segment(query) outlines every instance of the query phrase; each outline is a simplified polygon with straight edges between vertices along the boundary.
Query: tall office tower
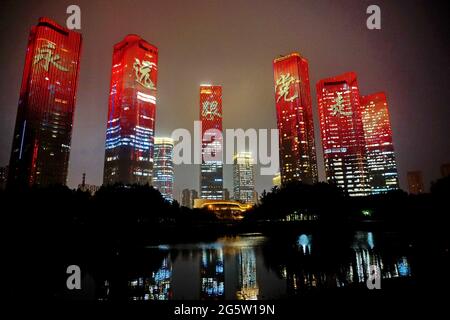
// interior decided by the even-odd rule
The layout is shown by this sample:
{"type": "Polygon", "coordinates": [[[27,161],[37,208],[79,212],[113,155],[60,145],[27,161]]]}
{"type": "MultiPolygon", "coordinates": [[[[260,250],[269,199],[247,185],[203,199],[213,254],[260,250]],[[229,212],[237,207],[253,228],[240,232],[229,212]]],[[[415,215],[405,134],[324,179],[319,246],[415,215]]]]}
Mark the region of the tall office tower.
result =
{"type": "Polygon", "coordinates": [[[223,173],[222,150],[222,140],[216,139],[217,135],[215,135],[213,131],[222,133],[222,90],[221,86],[205,85],[200,85],[200,117],[202,124],[202,159],[200,177],[200,198],[205,199],[223,199],[223,173]]]}
{"type": "Polygon", "coordinates": [[[366,148],[367,166],[368,182],[370,186],[370,193],[377,194],[397,189],[399,188],[398,175],[394,150],[390,120],[386,96],[383,92],[360,97],[362,112],[362,116],[365,138],[366,148]]]}
{"type": "Polygon", "coordinates": [[[423,175],[422,171],[409,171],[411,172],[407,172],[407,177],[408,189],[410,194],[419,194],[424,193],[424,184],[423,175]]]}
{"type": "Polygon", "coordinates": [[[234,200],[239,201],[243,203],[250,204],[255,204],[255,199],[254,195],[255,191],[255,186],[254,161],[250,152],[240,152],[235,155],[233,159],[234,160],[233,173],[233,186],[234,200]]]}
{"type": "Polygon", "coordinates": [[[127,35],[123,40],[114,46],[112,64],[112,70],[106,135],[104,177],[104,184],[122,183],[127,184],[151,184],[152,180],[153,157],[157,82],[158,49],[136,35],[127,35]]]}
{"type": "Polygon", "coordinates": [[[182,190],[181,199],[181,206],[182,206],[186,207],[191,208],[191,194],[190,190],[186,188],[182,190]]]}
{"type": "Polygon", "coordinates": [[[310,184],[314,183],[318,181],[316,152],[315,150],[313,117],[308,67],[308,61],[298,53],[292,53],[288,55],[278,58],[273,61],[275,87],[275,97],[277,116],[277,124],[279,132],[279,150],[281,181],[284,185],[291,181],[301,181],[310,184]]]}
{"type": "Polygon", "coordinates": [[[446,163],[441,165],[441,175],[443,178],[446,177],[450,176],[450,163],[446,163]]]}
{"type": "Polygon", "coordinates": [[[194,200],[199,198],[198,193],[198,191],[194,189],[192,189],[190,190],[191,194],[190,193],[191,200],[191,204],[190,208],[194,208],[194,200]]]}
{"type": "Polygon", "coordinates": [[[171,138],[155,137],[154,152],[153,186],[160,191],[162,195],[166,200],[173,201],[173,189],[174,177],[173,154],[174,141],[171,138]]]}
{"type": "Polygon", "coordinates": [[[365,142],[359,91],[356,75],[353,71],[344,74],[319,81],[316,90],[318,103],[322,143],[326,177],[327,181],[334,183],[351,196],[359,196],[368,194],[369,188],[367,181],[367,168],[365,142]]]}
{"type": "Polygon", "coordinates": [[[33,26],[29,35],[23,75],[9,167],[8,184],[20,186],[34,185],[66,184],[67,180],[72,130],[79,70],[79,64],[82,40],[81,34],[65,28],[48,18],[40,18],[37,25],[33,26]]]}

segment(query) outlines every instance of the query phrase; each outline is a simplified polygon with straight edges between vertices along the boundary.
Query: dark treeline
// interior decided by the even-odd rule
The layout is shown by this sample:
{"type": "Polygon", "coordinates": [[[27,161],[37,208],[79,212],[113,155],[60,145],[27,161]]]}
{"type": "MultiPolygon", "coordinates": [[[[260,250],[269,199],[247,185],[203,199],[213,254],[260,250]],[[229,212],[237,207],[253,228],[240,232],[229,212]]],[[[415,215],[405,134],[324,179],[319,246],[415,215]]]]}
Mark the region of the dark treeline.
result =
{"type": "MultiPolygon", "coordinates": [[[[183,226],[219,223],[214,214],[205,210],[192,209],[181,207],[177,201],[167,202],[157,190],[150,186],[131,185],[127,186],[118,184],[111,186],[103,186],[93,196],[88,192],[70,189],[64,186],[34,187],[17,190],[4,190],[0,192],[0,199],[4,209],[3,219],[20,223],[67,229],[73,226],[88,226],[96,232],[105,232],[114,234],[147,232],[151,230],[156,231],[161,226],[183,226]]],[[[293,214],[302,214],[306,216],[315,216],[320,222],[377,221],[402,223],[428,221],[441,222],[447,220],[450,213],[448,204],[450,197],[450,176],[439,180],[432,184],[431,193],[416,195],[409,195],[401,189],[384,194],[362,197],[348,197],[336,186],[323,182],[312,185],[293,183],[280,188],[275,187],[269,192],[263,192],[259,204],[246,213],[244,223],[249,224],[264,221],[280,221],[293,214]]]]}
{"type": "MultiPolygon", "coordinates": [[[[39,238],[51,235],[64,238],[71,234],[77,239],[81,234],[85,238],[95,238],[105,242],[150,239],[159,240],[177,236],[184,239],[186,235],[204,237],[210,232],[220,231],[226,226],[229,232],[230,221],[219,221],[212,212],[182,207],[175,201],[171,203],[165,200],[157,190],[150,186],[131,185],[131,186],[117,185],[101,187],[94,195],[62,186],[34,187],[18,190],[8,190],[0,192],[0,199],[4,209],[2,217],[5,226],[13,228],[28,235],[32,234],[39,238]]],[[[312,185],[295,183],[263,193],[259,204],[246,213],[244,221],[230,223],[240,231],[258,232],[276,228],[291,215],[296,214],[305,217],[314,217],[314,225],[323,226],[361,224],[369,222],[406,229],[411,226],[428,226],[440,229],[448,227],[450,188],[450,176],[437,181],[432,185],[431,193],[419,195],[410,195],[400,190],[378,195],[362,197],[348,197],[336,186],[326,183],[319,183],[312,185]]],[[[297,220],[298,225],[304,223],[297,220]]]]}
{"type": "Polygon", "coordinates": [[[431,193],[416,195],[410,195],[401,190],[392,191],[383,194],[360,197],[350,197],[343,193],[341,189],[331,184],[321,182],[313,185],[307,185],[297,182],[293,183],[281,188],[275,187],[269,192],[264,192],[261,197],[260,204],[252,209],[247,215],[247,220],[283,220],[289,215],[295,213],[318,217],[322,222],[371,221],[376,221],[397,223],[420,222],[425,220],[437,222],[447,221],[450,214],[449,204],[450,194],[450,176],[439,180],[432,184],[431,193]]]}

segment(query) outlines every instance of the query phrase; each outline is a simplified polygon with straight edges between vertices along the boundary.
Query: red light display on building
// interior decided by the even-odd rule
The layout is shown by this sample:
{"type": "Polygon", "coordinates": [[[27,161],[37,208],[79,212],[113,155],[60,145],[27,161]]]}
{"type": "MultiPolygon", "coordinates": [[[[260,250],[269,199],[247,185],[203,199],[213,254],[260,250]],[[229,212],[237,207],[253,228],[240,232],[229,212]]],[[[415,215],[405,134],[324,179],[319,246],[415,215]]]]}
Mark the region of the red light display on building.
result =
{"type": "Polygon", "coordinates": [[[302,181],[306,183],[314,183],[318,181],[317,170],[317,163],[314,138],[314,129],[310,89],[308,66],[308,61],[297,53],[278,58],[273,61],[275,89],[275,96],[277,116],[277,124],[279,131],[279,149],[281,181],[284,184],[290,181],[302,181]]]}
{"type": "Polygon", "coordinates": [[[105,157],[104,184],[110,184],[118,182],[126,184],[152,184],[152,176],[154,140],[157,80],[158,49],[136,35],[127,35],[125,39],[114,46],[109,104],[106,136],[105,157]]]}
{"type": "Polygon", "coordinates": [[[20,97],[14,133],[9,169],[9,185],[34,185],[66,184],[67,178],[77,83],[78,79],[80,54],[82,41],[81,34],[65,28],[48,18],[40,18],[37,25],[32,27],[29,37],[20,93],[20,97]]]}
{"type": "Polygon", "coordinates": [[[319,81],[316,89],[319,112],[321,135],[326,176],[327,181],[334,183],[350,195],[354,196],[367,194],[369,190],[367,183],[367,169],[366,154],[364,130],[362,118],[362,109],[360,103],[360,97],[356,74],[352,72],[349,72],[344,74],[319,81]]]}
{"type": "Polygon", "coordinates": [[[200,85],[200,119],[202,123],[202,159],[200,181],[200,197],[203,199],[223,199],[223,163],[221,158],[223,145],[222,144],[223,140],[219,141],[213,133],[206,131],[215,129],[222,133],[222,86],[200,85]],[[213,157],[217,157],[220,152],[220,159],[210,159],[213,157]]]}
{"type": "Polygon", "coordinates": [[[367,161],[368,179],[372,194],[376,194],[398,189],[398,175],[394,150],[390,120],[387,101],[385,93],[381,92],[365,96],[361,96],[362,117],[365,135],[366,151],[367,161]]]}

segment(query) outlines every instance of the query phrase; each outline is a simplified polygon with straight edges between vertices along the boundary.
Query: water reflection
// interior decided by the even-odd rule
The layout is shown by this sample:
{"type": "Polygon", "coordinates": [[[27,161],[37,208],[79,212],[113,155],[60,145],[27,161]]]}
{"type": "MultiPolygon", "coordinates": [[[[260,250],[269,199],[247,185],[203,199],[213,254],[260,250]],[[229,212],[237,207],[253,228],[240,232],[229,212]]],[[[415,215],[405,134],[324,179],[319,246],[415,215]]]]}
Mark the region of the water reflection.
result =
{"type": "MultiPolygon", "coordinates": [[[[297,251],[285,252],[284,256],[276,256],[280,261],[281,268],[278,272],[287,282],[287,294],[297,294],[317,288],[364,287],[369,277],[373,278],[388,279],[400,277],[406,277],[411,275],[410,266],[407,257],[390,252],[383,255],[375,243],[375,235],[371,232],[356,232],[350,244],[350,250],[346,249],[342,242],[336,244],[327,237],[319,245],[321,252],[313,251],[313,235],[301,234],[297,240],[297,251]]],[[[274,254],[270,251],[267,256],[274,254]]]]}
{"type": "Polygon", "coordinates": [[[238,236],[220,238],[211,243],[165,244],[145,248],[142,254],[145,258],[146,264],[135,270],[133,264],[129,263],[127,298],[133,300],[161,300],[176,299],[229,300],[240,299],[244,300],[273,299],[308,293],[312,290],[347,287],[367,290],[366,281],[371,273],[375,272],[382,280],[411,276],[411,269],[406,247],[398,243],[397,239],[386,239],[385,235],[368,232],[357,232],[346,235],[338,234],[314,234],[302,233],[294,236],[268,238],[260,234],[245,234],[238,236]]]}
{"type": "Polygon", "coordinates": [[[172,297],[171,284],[172,266],[169,257],[165,257],[160,268],[156,272],[152,272],[151,277],[141,277],[135,278],[129,281],[128,284],[130,291],[130,298],[133,300],[167,300],[172,297]]]}
{"type": "Polygon", "coordinates": [[[256,257],[254,248],[241,248],[238,256],[239,280],[239,289],[236,294],[236,298],[239,300],[257,300],[258,298],[259,290],[257,282],[256,271],[256,257]]]}
{"type": "Polygon", "coordinates": [[[216,249],[203,249],[202,253],[200,270],[201,286],[201,291],[200,295],[201,299],[205,300],[210,299],[224,299],[224,265],[223,248],[218,248],[216,249]]]}

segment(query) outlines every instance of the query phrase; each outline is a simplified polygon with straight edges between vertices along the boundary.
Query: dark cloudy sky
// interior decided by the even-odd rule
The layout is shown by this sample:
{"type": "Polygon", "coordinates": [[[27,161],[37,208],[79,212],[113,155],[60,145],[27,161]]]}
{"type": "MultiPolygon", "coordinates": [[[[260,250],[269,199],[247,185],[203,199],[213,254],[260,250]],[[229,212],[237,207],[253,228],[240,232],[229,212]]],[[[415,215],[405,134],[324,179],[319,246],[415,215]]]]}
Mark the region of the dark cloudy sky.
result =
{"type": "MultiPolygon", "coordinates": [[[[223,85],[224,128],[276,128],[273,83],[272,59],[280,54],[298,51],[309,60],[320,177],[324,178],[321,148],[319,138],[315,84],[319,79],[354,70],[358,75],[361,95],[384,90],[388,97],[401,186],[406,189],[406,171],[423,169],[427,183],[438,176],[441,163],[450,162],[450,114],[448,18],[449,8],[434,1],[284,0],[233,0],[99,1],[38,1],[1,0],[0,5],[0,106],[2,113],[0,120],[0,165],[7,165],[9,158],[28,34],[31,26],[36,24],[39,17],[47,16],[64,25],[67,18],[66,9],[71,3],[81,6],[83,43],[80,74],[74,123],[69,173],[69,186],[75,186],[80,182],[82,172],[86,172],[88,183],[101,184],[103,172],[104,148],[112,50],[112,46],[129,33],[136,33],[159,48],[158,100],[157,105],[157,135],[168,135],[176,128],[192,129],[194,120],[199,118],[199,83],[208,82],[223,85]],[[366,7],[374,3],[381,7],[382,29],[373,31],[366,28],[366,7]]],[[[198,167],[176,167],[175,187],[177,192],[186,187],[198,187],[198,167]]],[[[257,176],[257,191],[271,187],[271,177],[257,176]]],[[[225,169],[225,187],[232,188],[231,167],[225,169]]]]}

